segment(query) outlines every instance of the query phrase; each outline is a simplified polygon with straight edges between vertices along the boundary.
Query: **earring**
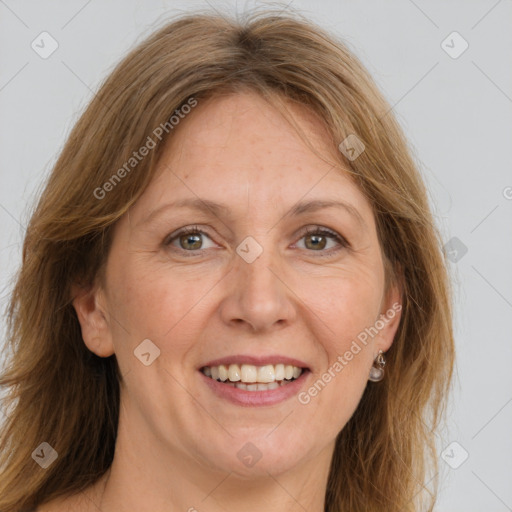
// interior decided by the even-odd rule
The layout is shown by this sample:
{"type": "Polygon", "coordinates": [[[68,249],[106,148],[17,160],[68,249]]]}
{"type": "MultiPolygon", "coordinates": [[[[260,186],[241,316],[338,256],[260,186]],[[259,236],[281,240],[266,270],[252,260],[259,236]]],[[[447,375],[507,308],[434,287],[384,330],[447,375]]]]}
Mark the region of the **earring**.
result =
{"type": "Polygon", "coordinates": [[[381,349],[378,354],[374,361],[374,365],[372,366],[370,370],[369,376],[369,380],[373,382],[377,382],[382,380],[384,376],[384,368],[386,361],[381,349]]]}

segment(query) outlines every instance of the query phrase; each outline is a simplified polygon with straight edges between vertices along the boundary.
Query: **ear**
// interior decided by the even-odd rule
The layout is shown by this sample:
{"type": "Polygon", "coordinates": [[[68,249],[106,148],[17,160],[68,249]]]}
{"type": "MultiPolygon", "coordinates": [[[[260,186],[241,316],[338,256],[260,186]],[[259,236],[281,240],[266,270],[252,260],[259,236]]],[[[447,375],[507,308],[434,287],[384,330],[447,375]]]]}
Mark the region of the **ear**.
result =
{"type": "Polygon", "coordinates": [[[102,304],[105,304],[104,297],[101,288],[95,286],[84,287],[77,284],[72,284],[72,302],[78,317],[81,327],[82,337],[86,346],[92,352],[101,357],[107,357],[115,353],[110,327],[106,310],[102,304]]]}
{"type": "Polygon", "coordinates": [[[376,325],[380,326],[385,325],[379,330],[379,334],[376,341],[376,348],[385,352],[391,347],[401,319],[403,288],[402,289],[401,282],[390,285],[388,292],[386,293],[383,301],[379,318],[380,322],[376,325]]]}

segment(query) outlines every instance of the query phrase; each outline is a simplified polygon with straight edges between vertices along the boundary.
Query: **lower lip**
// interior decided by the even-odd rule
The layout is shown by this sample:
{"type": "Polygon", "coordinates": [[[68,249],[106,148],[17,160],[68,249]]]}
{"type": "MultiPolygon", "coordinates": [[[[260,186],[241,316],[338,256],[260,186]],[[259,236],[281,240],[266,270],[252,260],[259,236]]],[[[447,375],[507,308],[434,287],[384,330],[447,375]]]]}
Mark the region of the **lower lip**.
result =
{"type": "Polygon", "coordinates": [[[206,376],[200,370],[199,372],[205,382],[216,395],[237,405],[246,406],[258,406],[273,405],[284,401],[297,394],[310,374],[310,370],[303,370],[302,374],[295,380],[289,383],[272,390],[254,391],[243,390],[223,383],[206,376]]]}

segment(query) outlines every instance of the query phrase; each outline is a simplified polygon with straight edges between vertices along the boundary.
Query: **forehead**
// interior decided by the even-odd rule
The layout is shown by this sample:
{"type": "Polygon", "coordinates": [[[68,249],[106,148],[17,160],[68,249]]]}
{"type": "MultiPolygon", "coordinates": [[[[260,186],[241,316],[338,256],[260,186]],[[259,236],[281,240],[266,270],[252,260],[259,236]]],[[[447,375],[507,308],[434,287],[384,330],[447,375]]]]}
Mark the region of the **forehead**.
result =
{"type": "MultiPolygon", "coordinates": [[[[176,164],[181,160],[186,161],[192,168],[194,163],[210,162],[215,163],[216,159],[221,159],[225,165],[227,160],[231,158],[257,167],[259,163],[272,161],[283,166],[296,165],[300,159],[311,159],[311,151],[280,111],[255,92],[244,92],[224,96],[209,98],[198,105],[191,115],[185,119],[167,145],[163,160],[176,164]]],[[[286,101],[285,107],[301,130],[308,142],[323,154],[324,158],[329,157],[334,163],[339,155],[333,155],[333,148],[326,142],[330,137],[326,127],[313,113],[302,106],[286,101]]]]}
{"type": "Polygon", "coordinates": [[[284,202],[291,205],[303,199],[349,199],[363,216],[371,215],[371,207],[342,164],[325,125],[306,108],[290,103],[286,107],[306,139],[315,148],[316,154],[278,110],[256,93],[244,92],[200,101],[191,114],[184,118],[168,141],[160,159],[155,177],[141,199],[154,206],[165,200],[188,198],[201,198],[221,203],[247,202],[267,208],[284,202]]]}

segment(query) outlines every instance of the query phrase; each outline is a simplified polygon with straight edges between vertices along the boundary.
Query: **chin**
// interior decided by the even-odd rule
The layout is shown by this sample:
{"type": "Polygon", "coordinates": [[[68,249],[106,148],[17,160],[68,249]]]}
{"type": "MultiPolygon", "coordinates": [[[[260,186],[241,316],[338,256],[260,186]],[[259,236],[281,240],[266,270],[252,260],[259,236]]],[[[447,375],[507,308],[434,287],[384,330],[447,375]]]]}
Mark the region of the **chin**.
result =
{"type": "Polygon", "coordinates": [[[269,473],[274,476],[289,471],[299,464],[305,453],[304,442],[299,440],[293,440],[282,435],[277,435],[273,438],[274,433],[269,435],[269,430],[265,429],[264,434],[242,435],[228,438],[225,448],[208,454],[209,463],[224,472],[232,473],[243,479],[252,479],[256,477],[268,477],[269,473]]]}

